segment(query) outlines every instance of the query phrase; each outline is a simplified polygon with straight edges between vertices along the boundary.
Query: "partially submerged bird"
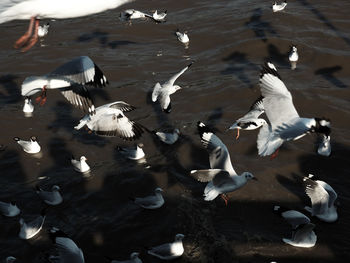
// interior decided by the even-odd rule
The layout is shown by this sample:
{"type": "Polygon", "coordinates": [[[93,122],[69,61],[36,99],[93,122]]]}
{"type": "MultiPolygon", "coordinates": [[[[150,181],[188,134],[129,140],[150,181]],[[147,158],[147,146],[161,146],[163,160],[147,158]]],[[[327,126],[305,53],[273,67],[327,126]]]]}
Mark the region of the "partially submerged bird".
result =
{"type": "Polygon", "coordinates": [[[337,194],[333,188],[328,184],[323,181],[317,180],[315,181],[311,179],[314,175],[309,175],[309,177],[305,177],[303,178],[305,190],[306,193],[309,197],[311,199],[312,207],[305,206],[305,210],[311,213],[312,216],[315,216],[322,221],[330,223],[334,222],[338,219],[337,206],[334,204],[337,198],[337,194]]]}
{"type": "Polygon", "coordinates": [[[20,218],[19,224],[20,222],[20,228],[19,237],[22,239],[28,239],[32,238],[38,234],[42,228],[45,221],[46,215],[45,216],[45,211],[44,209],[41,213],[41,215],[31,221],[26,223],[23,218],[20,218]]]}
{"type": "Polygon", "coordinates": [[[41,148],[37,141],[37,139],[35,136],[31,136],[29,141],[22,140],[18,137],[14,137],[14,139],[22,148],[25,152],[32,154],[39,153],[41,150],[41,148]]]}
{"type": "Polygon", "coordinates": [[[299,139],[309,133],[317,133],[329,136],[331,131],[330,124],[330,120],[323,118],[304,118],[300,117],[295,108],[293,103],[291,94],[283,82],[275,67],[272,63],[266,62],[261,71],[259,83],[261,91],[261,95],[264,97],[263,101],[263,105],[270,124],[263,125],[259,132],[257,142],[258,154],[261,156],[265,156],[272,155],[271,158],[275,158],[277,155],[279,147],[286,141],[299,139]]]}
{"type": "Polygon", "coordinates": [[[272,6],[273,13],[274,12],[282,11],[287,5],[287,1],[285,0],[285,1],[279,4],[275,1],[272,6]]]}
{"type": "Polygon", "coordinates": [[[175,36],[176,34],[178,40],[182,43],[186,45],[190,44],[189,43],[189,38],[187,34],[187,31],[186,31],[183,33],[180,32],[178,28],[175,33],[175,36]]]}
{"type": "Polygon", "coordinates": [[[160,141],[164,143],[169,145],[173,144],[178,140],[180,133],[179,128],[178,130],[177,128],[172,131],[174,132],[167,132],[155,131],[154,133],[160,141]]]}
{"type": "Polygon", "coordinates": [[[263,125],[268,123],[263,119],[261,118],[257,118],[264,113],[263,98],[262,96],[256,100],[250,108],[250,110],[242,117],[236,120],[229,128],[230,129],[236,129],[237,131],[236,139],[238,139],[240,134],[240,129],[245,130],[252,130],[260,128],[263,125]]]}
{"type": "Polygon", "coordinates": [[[209,155],[210,169],[202,170],[192,170],[191,175],[201,182],[208,182],[204,192],[204,200],[209,201],[214,200],[220,194],[227,206],[228,197],[224,194],[226,193],[234,191],[244,186],[247,182],[247,181],[252,179],[256,180],[254,176],[249,172],[244,172],[240,175],[237,175],[232,165],[227,147],[226,146],[204,123],[198,122],[197,126],[202,145],[205,147],[209,155]]]}
{"type": "Polygon", "coordinates": [[[86,163],[87,159],[85,156],[81,156],[80,159],[81,160],[76,160],[73,155],[70,162],[72,163],[74,170],[75,170],[82,173],[86,173],[90,171],[90,168],[88,164],[86,163]]]}
{"type": "Polygon", "coordinates": [[[9,203],[0,201],[0,214],[7,217],[14,217],[20,214],[20,210],[17,206],[15,202],[11,202],[9,203]]]}
{"type": "Polygon", "coordinates": [[[142,142],[131,147],[119,147],[118,145],[117,149],[125,158],[133,160],[139,160],[145,157],[145,154],[142,148],[143,148],[143,146],[142,142]]]}
{"type": "Polygon", "coordinates": [[[98,66],[87,56],[80,56],[62,65],[52,72],[42,76],[31,76],[26,78],[22,84],[21,90],[22,96],[28,97],[40,92],[42,92],[40,96],[36,98],[36,101],[42,105],[46,103],[46,92],[50,89],[58,89],[67,100],[73,105],[90,114],[94,114],[95,110],[95,107],[87,89],[88,86],[101,87],[106,86],[108,82],[105,76],[98,66]]]}
{"type": "Polygon", "coordinates": [[[171,243],[168,243],[157,246],[152,248],[148,250],[148,254],[152,255],[158,258],[165,260],[171,260],[179,257],[184,253],[184,249],[183,245],[182,240],[185,236],[182,234],[177,234],[175,237],[175,241],[171,243]]]}
{"type": "Polygon", "coordinates": [[[0,24],[17,19],[26,20],[30,19],[30,23],[27,32],[16,41],[14,47],[17,48],[22,48],[22,52],[29,50],[38,41],[39,20],[45,18],[63,19],[80,17],[98,13],[111,9],[117,8],[119,6],[130,1],[131,0],[114,0],[102,1],[97,4],[95,0],[51,0],[49,3],[45,0],[20,0],[16,1],[10,0],[2,0],[0,7],[0,24]]]}
{"type": "Polygon", "coordinates": [[[169,113],[170,113],[171,109],[171,106],[170,95],[175,93],[178,90],[182,88],[178,85],[174,85],[174,84],[178,77],[179,77],[192,65],[192,61],[190,64],[170,78],[170,79],[161,85],[159,82],[155,84],[152,94],[152,101],[155,102],[158,100],[164,112],[169,113]]]}
{"type": "Polygon", "coordinates": [[[133,121],[130,121],[123,113],[131,111],[136,108],[122,101],[117,101],[115,102],[106,104],[96,108],[96,114],[88,114],[83,117],[80,121],[78,125],[73,128],[80,130],[85,124],[91,130],[95,132],[97,135],[106,136],[118,136],[126,140],[134,140],[140,138],[143,132],[143,129],[141,125],[133,121]]]}
{"type": "Polygon", "coordinates": [[[46,204],[51,205],[58,205],[62,203],[63,201],[62,195],[59,193],[60,187],[57,185],[53,185],[51,189],[51,191],[46,191],[42,189],[38,186],[36,188],[36,192],[39,196],[46,204]]]}
{"type": "Polygon", "coordinates": [[[113,260],[109,263],[142,263],[141,259],[139,257],[139,253],[137,252],[133,252],[132,254],[131,252],[130,259],[126,260],[120,260],[122,261],[117,260],[113,260]]]}
{"type": "Polygon", "coordinates": [[[23,108],[23,112],[26,113],[32,113],[34,110],[34,105],[33,105],[31,100],[30,97],[25,97],[25,100],[23,108]]]}
{"type": "Polygon", "coordinates": [[[293,71],[296,67],[297,62],[299,58],[298,52],[297,51],[297,47],[293,45],[292,47],[291,45],[291,50],[289,54],[289,60],[291,64],[291,68],[293,71]]]}
{"type": "Polygon", "coordinates": [[[155,194],[150,196],[133,198],[134,203],[146,209],[156,209],[161,207],[164,203],[164,199],[162,195],[163,190],[161,188],[157,187],[154,191],[155,194]]]}

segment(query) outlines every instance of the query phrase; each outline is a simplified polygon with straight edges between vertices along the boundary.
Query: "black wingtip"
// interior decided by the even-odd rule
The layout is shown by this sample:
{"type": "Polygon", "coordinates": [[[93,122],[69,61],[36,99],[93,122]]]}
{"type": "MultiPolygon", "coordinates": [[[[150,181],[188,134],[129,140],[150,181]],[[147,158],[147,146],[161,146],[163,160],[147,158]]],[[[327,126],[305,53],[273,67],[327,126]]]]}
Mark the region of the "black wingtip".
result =
{"type": "Polygon", "coordinates": [[[197,123],[197,128],[201,138],[202,138],[202,135],[207,132],[211,132],[210,130],[203,122],[199,121],[197,123]]]}
{"type": "Polygon", "coordinates": [[[194,62],[195,61],[191,61],[191,63],[186,67],[190,68],[194,62]]]}
{"type": "Polygon", "coordinates": [[[280,80],[281,78],[281,77],[277,71],[277,69],[274,64],[269,61],[266,61],[262,67],[261,71],[260,72],[260,78],[261,78],[266,74],[271,74],[279,78],[280,80]]]}

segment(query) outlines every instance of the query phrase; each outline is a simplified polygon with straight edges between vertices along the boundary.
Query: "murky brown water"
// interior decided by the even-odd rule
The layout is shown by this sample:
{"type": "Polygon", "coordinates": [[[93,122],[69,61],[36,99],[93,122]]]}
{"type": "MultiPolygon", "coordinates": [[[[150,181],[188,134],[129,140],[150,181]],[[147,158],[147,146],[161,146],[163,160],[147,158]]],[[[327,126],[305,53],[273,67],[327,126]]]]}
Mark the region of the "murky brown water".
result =
{"type": "Polygon", "coordinates": [[[14,21],[0,25],[2,35],[0,43],[0,122],[1,132],[0,143],[7,147],[0,154],[0,201],[16,200],[25,219],[34,218],[44,206],[32,188],[39,183],[44,189],[59,184],[65,202],[58,207],[49,208],[44,230],[31,241],[22,241],[17,236],[19,229],[18,219],[0,218],[0,260],[9,255],[16,256],[22,262],[41,262],[51,247],[46,230],[55,225],[70,235],[83,250],[87,262],[107,262],[104,255],[119,259],[127,258],[132,251],[140,251],[143,262],[159,262],[146,253],[145,247],[171,241],[176,233],[184,233],[185,254],[176,262],[339,262],[349,256],[350,200],[349,190],[350,122],[350,4],[349,0],[325,1],[297,0],[288,2],[285,12],[272,14],[269,1],[185,1],[157,0],[153,1],[137,1],[118,9],[88,17],[51,22],[50,32],[43,42],[44,47],[36,46],[25,54],[11,48],[14,42],[26,29],[28,21],[14,21]],[[83,115],[55,91],[49,91],[47,104],[42,107],[36,106],[33,118],[26,118],[22,113],[23,99],[20,95],[21,84],[26,76],[46,74],[75,56],[88,55],[101,67],[111,84],[102,90],[95,90],[91,92],[97,106],[120,99],[136,106],[136,111],[127,114],[151,130],[176,127],[182,132],[181,140],[172,146],[161,145],[148,133],[141,138],[147,158],[147,165],[126,161],[114,148],[125,143],[120,138],[105,138],[72,129],[83,115]],[[260,66],[267,58],[275,64],[293,96],[299,114],[306,117],[325,116],[332,120],[332,156],[323,157],[316,154],[316,136],[309,135],[295,142],[284,144],[276,160],[258,157],[256,146],[257,131],[243,132],[237,142],[232,133],[224,131],[232,122],[246,112],[259,93],[257,85],[260,66]],[[316,246],[310,249],[295,248],[285,244],[280,240],[291,232],[287,223],[271,212],[273,205],[280,204],[301,210],[309,201],[295,175],[306,175],[311,172],[328,183],[337,191],[341,205],[338,222],[329,225],[313,218],[318,238],[316,246]],[[231,194],[228,208],[220,198],[212,202],[202,201],[204,185],[189,177],[189,170],[208,167],[208,155],[201,145],[195,129],[198,119],[216,129],[218,135],[228,147],[236,172],[250,171],[258,178],[258,182],[250,182],[243,188],[231,194]],[[172,95],[172,112],[166,116],[150,99],[150,93],[156,81],[163,82],[190,62],[195,61],[193,65],[177,82],[183,89],[172,95]],[[160,24],[144,21],[135,21],[129,26],[119,20],[119,12],[127,7],[147,11],[155,9],[168,10],[167,22],[160,24]],[[165,190],[165,206],[156,211],[145,211],[133,205],[128,197],[148,195],[157,185],[165,190]],[[28,138],[36,134],[42,147],[43,158],[37,159],[21,151],[13,140],[14,136],[28,138]],[[73,170],[68,159],[73,154],[77,156],[85,155],[92,168],[91,177],[86,179],[73,170]],[[298,46],[300,60],[295,71],[290,71],[287,54],[292,43],[298,46]],[[186,50],[172,33],[178,28],[189,32],[190,46],[186,50]]]}

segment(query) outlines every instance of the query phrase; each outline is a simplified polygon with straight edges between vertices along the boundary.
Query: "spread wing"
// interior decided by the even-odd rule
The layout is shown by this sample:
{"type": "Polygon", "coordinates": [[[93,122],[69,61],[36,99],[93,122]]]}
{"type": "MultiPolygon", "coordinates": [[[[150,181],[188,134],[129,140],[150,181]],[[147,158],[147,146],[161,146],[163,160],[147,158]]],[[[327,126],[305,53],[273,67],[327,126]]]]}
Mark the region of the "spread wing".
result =
{"type": "Polygon", "coordinates": [[[174,75],[165,83],[164,82],[164,86],[168,85],[173,86],[175,82],[177,79],[178,78],[194,63],[192,61],[191,63],[179,72],[174,75]]]}
{"type": "Polygon", "coordinates": [[[303,182],[304,180],[305,191],[311,200],[312,206],[312,215],[323,214],[328,208],[329,199],[329,195],[325,189],[316,181],[314,181],[307,177],[304,177],[303,182]]]}
{"type": "Polygon", "coordinates": [[[69,87],[60,89],[61,92],[64,97],[73,105],[77,107],[86,113],[91,114],[95,114],[95,107],[91,98],[88,90],[86,86],[84,85],[74,85],[69,87]]]}

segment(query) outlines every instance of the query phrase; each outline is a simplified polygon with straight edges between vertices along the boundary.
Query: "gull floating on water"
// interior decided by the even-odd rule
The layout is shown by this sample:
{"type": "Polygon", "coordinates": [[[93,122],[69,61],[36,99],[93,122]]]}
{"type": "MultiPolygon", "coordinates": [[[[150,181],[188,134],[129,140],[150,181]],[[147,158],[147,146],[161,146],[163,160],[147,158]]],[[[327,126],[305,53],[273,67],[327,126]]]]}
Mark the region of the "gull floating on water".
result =
{"type": "Polygon", "coordinates": [[[237,131],[236,139],[238,139],[240,134],[239,131],[240,129],[245,130],[252,130],[260,128],[263,125],[268,123],[263,119],[261,118],[257,118],[264,113],[263,98],[262,96],[256,100],[250,108],[250,110],[245,115],[234,122],[229,128],[230,129],[236,129],[237,131]]]}
{"type": "Polygon", "coordinates": [[[296,46],[293,45],[291,48],[291,50],[289,54],[289,60],[291,64],[291,68],[293,71],[296,67],[297,62],[299,58],[299,57],[296,46]]]}
{"type": "Polygon", "coordinates": [[[21,239],[28,239],[32,238],[38,234],[42,228],[45,221],[46,216],[45,214],[45,210],[44,210],[40,213],[42,214],[33,220],[27,223],[25,222],[23,218],[22,219],[21,217],[19,222],[21,227],[20,229],[19,236],[21,239]]]}
{"type": "Polygon", "coordinates": [[[303,182],[304,180],[305,191],[311,200],[312,207],[305,206],[305,209],[313,215],[311,216],[315,216],[322,221],[330,223],[335,222],[338,218],[337,207],[335,206],[335,202],[337,198],[337,194],[333,188],[328,184],[323,181],[317,180],[315,181],[311,179],[314,175],[309,175],[309,177],[304,177],[303,182]]]}
{"type": "Polygon", "coordinates": [[[142,148],[143,148],[143,144],[141,143],[139,143],[134,146],[130,147],[119,147],[118,145],[117,149],[124,157],[133,160],[139,160],[145,157],[145,154],[142,148]]]}
{"type": "Polygon", "coordinates": [[[189,43],[189,38],[186,31],[183,33],[180,32],[178,28],[175,33],[175,36],[176,34],[178,40],[182,43],[186,45],[190,44],[189,43]]]}
{"type": "Polygon", "coordinates": [[[85,262],[83,253],[81,249],[77,246],[75,242],[71,239],[62,231],[56,228],[52,228],[50,231],[50,237],[53,242],[54,242],[56,251],[57,251],[58,255],[56,256],[51,256],[54,260],[54,262],[65,263],[83,263],[85,262]]]}
{"type": "Polygon", "coordinates": [[[330,136],[325,136],[327,135],[322,134],[322,139],[320,143],[319,142],[318,151],[317,149],[318,154],[325,156],[330,156],[331,152],[330,136]]]}
{"type": "Polygon", "coordinates": [[[174,85],[174,84],[178,77],[180,77],[193,63],[192,61],[189,65],[173,76],[167,81],[161,85],[159,82],[155,84],[152,94],[152,101],[154,102],[159,101],[162,108],[166,113],[170,113],[171,109],[171,106],[170,95],[175,93],[178,90],[182,88],[178,85],[174,85]]]}
{"type": "Polygon", "coordinates": [[[25,102],[23,108],[23,112],[26,113],[32,113],[34,111],[34,107],[30,98],[31,97],[25,97],[25,102]]]}
{"type": "Polygon", "coordinates": [[[17,206],[15,202],[12,202],[8,203],[0,201],[0,214],[7,217],[12,217],[16,216],[20,213],[20,209],[17,206]]]}
{"type": "Polygon", "coordinates": [[[73,59],[59,67],[51,73],[41,76],[31,76],[26,78],[23,83],[21,88],[22,96],[31,96],[41,91],[41,95],[35,100],[42,105],[46,102],[46,93],[48,89],[59,89],[64,97],[73,105],[88,113],[92,114],[96,111],[88,91],[87,86],[102,87],[109,83],[108,82],[102,71],[99,68],[88,56],[82,56],[73,59]]]}
{"type": "Polygon", "coordinates": [[[60,187],[56,185],[53,185],[51,189],[51,191],[46,191],[42,189],[38,186],[35,188],[37,189],[36,192],[39,196],[46,204],[51,205],[58,205],[62,203],[63,199],[59,191],[60,189],[60,187]]]}
{"type": "Polygon", "coordinates": [[[81,156],[80,159],[81,160],[76,160],[72,155],[71,162],[72,164],[74,169],[79,172],[84,173],[89,172],[90,170],[90,168],[88,164],[86,163],[87,159],[85,156],[81,156]]]}
{"type": "Polygon", "coordinates": [[[121,261],[117,260],[113,260],[109,263],[142,263],[141,259],[137,256],[139,256],[139,253],[137,252],[133,252],[132,254],[131,252],[130,259],[128,260],[123,260],[121,261]]]}
{"type": "Polygon", "coordinates": [[[157,22],[162,22],[164,21],[167,14],[167,10],[163,11],[165,12],[159,13],[158,12],[156,9],[155,11],[152,15],[153,19],[157,22]]]}
{"type": "Polygon", "coordinates": [[[151,196],[133,198],[134,203],[146,209],[156,209],[161,207],[164,203],[164,199],[162,195],[163,190],[159,187],[154,190],[155,195],[149,195],[151,196]]]}
{"type": "Polygon", "coordinates": [[[131,111],[136,108],[122,101],[117,101],[112,103],[106,104],[96,108],[96,114],[92,115],[85,115],[80,121],[78,125],[73,128],[80,130],[85,124],[91,130],[95,132],[97,135],[106,136],[118,136],[126,140],[132,140],[137,139],[142,136],[143,131],[142,126],[134,121],[130,121],[123,113],[131,111]]]}
{"type": "Polygon", "coordinates": [[[170,144],[169,145],[173,144],[178,140],[180,133],[179,129],[175,128],[173,132],[159,132],[161,131],[154,132],[154,133],[160,141],[161,141],[166,144],[170,144]]]}
{"type": "Polygon", "coordinates": [[[32,154],[39,153],[41,149],[40,145],[38,144],[37,139],[35,136],[31,136],[29,141],[22,140],[18,137],[14,137],[14,139],[22,148],[25,152],[32,154]]]}
{"type": "Polygon", "coordinates": [[[12,263],[16,261],[16,258],[12,256],[8,256],[5,261],[7,263],[12,263]]]}
{"type": "Polygon", "coordinates": [[[299,139],[309,133],[315,132],[329,136],[331,129],[329,120],[324,118],[303,118],[299,116],[293,104],[291,93],[288,90],[277,71],[275,66],[272,63],[266,62],[261,71],[259,83],[263,100],[263,107],[270,123],[269,125],[266,124],[262,126],[258,135],[257,144],[258,152],[260,156],[265,156],[272,155],[271,158],[275,158],[277,155],[279,147],[286,141],[299,139]]]}
{"type": "Polygon", "coordinates": [[[201,182],[208,182],[208,183],[204,191],[204,200],[209,201],[214,200],[220,194],[227,206],[228,197],[224,194],[226,193],[234,191],[244,186],[248,180],[257,179],[249,172],[244,172],[240,175],[237,175],[232,165],[227,147],[214,133],[210,131],[204,123],[198,121],[197,125],[202,144],[206,149],[209,155],[210,169],[204,170],[192,170],[191,175],[201,182]]]}
{"type": "Polygon", "coordinates": [[[133,9],[128,9],[121,12],[120,17],[124,20],[130,20],[143,18],[147,17],[151,17],[152,19],[152,16],[140,11],[133,9]]]}
{"type": "Polygon", "coordinates": [[[179,257],[184,253],[184,249],[183,245],[182,240],[185,236],[182,234],[177,234],[175,237],[175,241],[171,243],[168,243],[164,244],[154,247],[149,250],[148,251],[148,255],[149,254],[164,260],[171,260],[179,257]]]}
{"type": "Polygon", "coordinates": [[[63,19],[80,17],[103,12],[109,9],[114,9],[121,5],[130,1],[131,0],[113,0],[96,2],[96,0],[51,0],[49,5],[46,0],[2,0],[0,6],[0,24],[17,19],[26,20],[30,19],[30,23],[26,33],[15,42],[15,48],[22,48],[22,51],[27,51],[38,41],[39,20],[45,18],[63,19]]]}
{"type": "Polygon", "coordinates": [[[274,12],[282,11],[287,5],[287,1],[285,1],[279,4],[275,1],[272,6],[273,13],[274,12]]]}

